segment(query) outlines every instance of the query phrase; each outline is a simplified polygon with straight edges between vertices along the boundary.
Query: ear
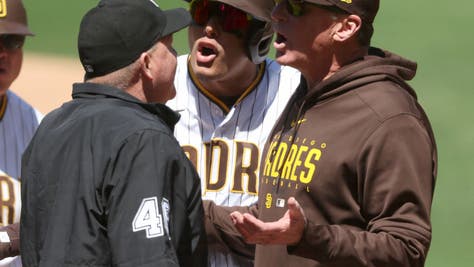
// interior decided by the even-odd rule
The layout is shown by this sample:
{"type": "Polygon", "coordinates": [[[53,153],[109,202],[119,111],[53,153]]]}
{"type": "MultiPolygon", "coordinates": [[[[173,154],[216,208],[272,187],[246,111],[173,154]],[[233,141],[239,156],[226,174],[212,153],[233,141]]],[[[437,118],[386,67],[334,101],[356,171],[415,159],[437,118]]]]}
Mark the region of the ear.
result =
{"type": "Polygon", "coordinates": [[[141,54],[139,59],[140,63],[141,73],[142,71],[143,76],[149,78],[147,79],[151,79],[153,78],[151,70],[151,59],[149,54],[145,52],[141,54]]]}
{"type": "Polygon", "coordinates": [[[335,24],[333,32],[333,39],[336,41],[342,42],[347,40],[356,35],[359,30],[361,26],[362,21],[360,17],[356,15],[349,15],[349,16],[345,18],[341,21],[335,24]]]}

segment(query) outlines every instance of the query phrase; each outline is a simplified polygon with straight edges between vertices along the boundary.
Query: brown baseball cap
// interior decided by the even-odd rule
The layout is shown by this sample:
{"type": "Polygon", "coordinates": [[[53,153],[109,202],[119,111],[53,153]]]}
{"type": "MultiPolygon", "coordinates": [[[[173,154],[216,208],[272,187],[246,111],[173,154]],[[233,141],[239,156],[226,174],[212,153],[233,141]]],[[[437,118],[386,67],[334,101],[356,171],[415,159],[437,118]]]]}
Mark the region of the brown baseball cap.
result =
{"type": "Polygon", "coordinates": [[[368,23],[372,23],[374,20],[376,15],[379,8],[379,0],[305,0],[305,1],[316,4],[320,5],[329,6],[335,6],[340,9],[348,13],[357,15],[362,18],[362,20],[368,23]]]}
{"type": "Polygon", "coordinates": [[[0,0],[0,34],[6,34],[29,35],[35,35],[28,29],[27,17],[25,9],[21,0],[0,0]]]}

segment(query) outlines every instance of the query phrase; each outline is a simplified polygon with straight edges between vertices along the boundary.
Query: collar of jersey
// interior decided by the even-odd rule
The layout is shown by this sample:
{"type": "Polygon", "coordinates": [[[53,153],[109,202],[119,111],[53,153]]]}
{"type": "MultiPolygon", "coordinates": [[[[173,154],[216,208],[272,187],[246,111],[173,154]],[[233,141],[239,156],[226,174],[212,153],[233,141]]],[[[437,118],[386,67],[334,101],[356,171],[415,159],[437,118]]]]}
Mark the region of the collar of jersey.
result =
{"type": "MultiPolygon", "coordinates": [[[[230,110],[226,104],[208,90],[204,87],[197,77],[195,73],[194,73],[190,64],[190,56],[188,56],[188,72],[190,76],[192,81],[199,91],[216,104],[226,113],[229,113],[230,110]]],[[[245,98],[260,82],[265,72],[266,65],[266,61],[263,61],[259,66],[258,72],[256,77],[247,88],[244,92],[237,100],[233,105],[237,104],[245,98]]]]}
{"type": "Polygon", "coordinates": [[[0,120],[2,120],[6,110],[7,104],[7,94],[3,94],[5,95],[0,99],[0,120]]]}

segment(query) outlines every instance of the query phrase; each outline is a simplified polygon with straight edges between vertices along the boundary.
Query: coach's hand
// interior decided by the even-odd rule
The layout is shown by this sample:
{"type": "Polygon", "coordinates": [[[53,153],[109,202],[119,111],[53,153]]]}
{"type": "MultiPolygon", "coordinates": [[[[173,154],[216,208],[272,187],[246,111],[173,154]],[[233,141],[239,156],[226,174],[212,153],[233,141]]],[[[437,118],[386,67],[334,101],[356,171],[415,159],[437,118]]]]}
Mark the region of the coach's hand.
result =
{"type": "Polygon", "coordinates": [[[239,212],[233,212],[229,215],[237,229],[242,235],[246,242],[253,244],[283,244],[292,245],[299,242],[303,234],[306,223],[306,218],[302,209],[298,202],[292,197],[290,197],[287,202],[288,208],[287,212],[278,221],[270,222],[264,222],[247,213],[243,214],[239,212]]]}

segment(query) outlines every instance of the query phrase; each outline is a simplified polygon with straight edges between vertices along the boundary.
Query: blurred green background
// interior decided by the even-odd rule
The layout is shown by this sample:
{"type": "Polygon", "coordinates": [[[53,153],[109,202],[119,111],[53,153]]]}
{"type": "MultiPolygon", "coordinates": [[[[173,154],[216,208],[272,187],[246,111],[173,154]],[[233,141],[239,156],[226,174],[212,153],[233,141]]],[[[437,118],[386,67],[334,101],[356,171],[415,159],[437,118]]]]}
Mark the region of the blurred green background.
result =
{"type": "MultiPolygon", "coordinates": [[[[375,23],[376,30],[373,41],[373,45],[387,49],[416,61],[419,63],[417,76],[411,83],[417,92],[419,99],[431,120],[437,140],[439,153],[439,168],[432,213],[433,231],[433,239],[426,266],[430,267],[465,266],[474,266],[474,175],[469,166],[474,164],[474,113],[470,105],[474,98],[474,92],[472,85],[474,74],[474,44],[472,14],[474,2],[466,0],[452,1],[453,5],[442,4],[438,1],[412,0],[382,0],[380,11],[375,23]]],[[[84,13],[98,2],[97,0],[23,0],[28,12],[30,27],[36,33],[35,37],[28,40],[25,49],[34,52],[77,57],[76,40],[80,19],[84,13]]],[[[174,45],[180,54],[188,52],[186,31],[180,31],[175,37],[174,45]]],[[[186,2],[179,0],[156,0],[163,8],[186,7],[186,2]]]]}

